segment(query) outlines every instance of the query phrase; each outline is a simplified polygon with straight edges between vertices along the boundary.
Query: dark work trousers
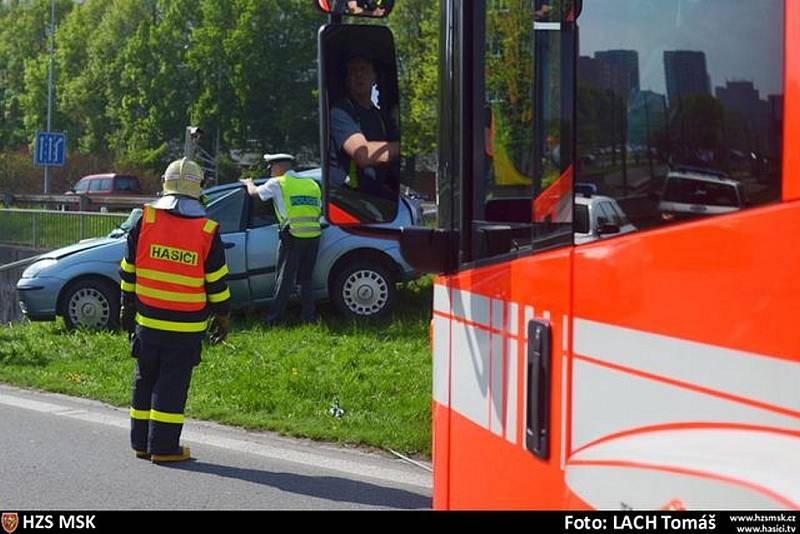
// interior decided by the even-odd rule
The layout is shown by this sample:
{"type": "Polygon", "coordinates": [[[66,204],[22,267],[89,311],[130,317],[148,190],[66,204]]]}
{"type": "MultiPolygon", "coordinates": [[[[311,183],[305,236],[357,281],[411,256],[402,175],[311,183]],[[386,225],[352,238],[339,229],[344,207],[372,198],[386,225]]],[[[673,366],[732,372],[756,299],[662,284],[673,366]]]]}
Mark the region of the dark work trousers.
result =
{"type": "Polygon", "coordinates": [[[184,410],[193,368],[200,360],[200,344],[189,347],[175,348],[156,345],[134,338],[132,345],[133,356],[137,358],[133,387],[131,410],[131,442],[133,449],[154,454],[180,454],[180,437],[183,425],[184,410]]]}
{"type": "Polygon", "coordinates": [[[287,304],[296,284],[301,285],[302,320],[312,322],[315,318],[315,311],[312,287],[312,276],[319,245],[319,237],[313,238],[297,238],[290,235],[285,230],[281,232],[280,244],[278,252],[278,261],[275,296],[267,318],[267,323],[273,323],[283,318],[287,304]]]}

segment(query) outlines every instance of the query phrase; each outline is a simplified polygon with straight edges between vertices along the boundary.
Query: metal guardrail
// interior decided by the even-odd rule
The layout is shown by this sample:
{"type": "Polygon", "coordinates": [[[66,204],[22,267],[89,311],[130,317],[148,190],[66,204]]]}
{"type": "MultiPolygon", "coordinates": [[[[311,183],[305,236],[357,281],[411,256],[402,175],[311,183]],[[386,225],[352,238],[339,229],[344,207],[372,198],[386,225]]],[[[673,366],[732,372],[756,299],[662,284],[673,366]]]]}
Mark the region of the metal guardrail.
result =
{"type": "Polygon", "coordinates": [[[5,208],[38,206],[54,209],[72,211],[128,211],[134,208],[139,207],[156,199],[156,197],[150,196],[106,195],[52,195],[28,194],[19,194],[1,193],[0,198],[5,208]]]}
{"type": "Polygon", "coordinates": [[[83,239],[104,236],[126,220],[129,214],[122,214],[44,210],[16,209],[0,209],[0,244],[37,248],[55,248],[75,243],[83,239]]]}
{"type": "Polygon", "coordinates": [[[31,263],[35,262],[39,257],[41,255],[37,255],[26,258],[6,264],[0,265],[0,273],[12,270],[26,266],[31,263]]]}

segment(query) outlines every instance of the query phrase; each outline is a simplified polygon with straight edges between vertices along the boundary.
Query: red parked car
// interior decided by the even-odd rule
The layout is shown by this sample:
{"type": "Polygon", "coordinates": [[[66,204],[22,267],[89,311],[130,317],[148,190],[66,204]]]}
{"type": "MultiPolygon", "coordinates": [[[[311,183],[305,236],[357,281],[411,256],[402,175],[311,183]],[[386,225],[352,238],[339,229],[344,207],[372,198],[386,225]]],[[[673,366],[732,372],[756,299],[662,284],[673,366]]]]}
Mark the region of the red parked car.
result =
{"type": "Polygon", "coordinates": [[[136,176],[109,173],[107,174],[101,174],[89,175],[82,178],[77,182],[73,189],[65,194],[83,194],[91,196],[98,195],[142,195],[142,191],[140,183],[136,176]]]}
{"type": "Polygon", "coordinates": [[[120,207],[129,208],[127,204],[119,205],[119,201],[113,202],[112,198],[128,196],[142,196],[141,184],[136,176],[108,173],[102,174],[89,175],[80,179],[66,195],[81,195],[87,200],[78,205],[70,205],[67,209],[71,210],[80,209],[87,211],[104,211],[109,208],[120,207]]]}

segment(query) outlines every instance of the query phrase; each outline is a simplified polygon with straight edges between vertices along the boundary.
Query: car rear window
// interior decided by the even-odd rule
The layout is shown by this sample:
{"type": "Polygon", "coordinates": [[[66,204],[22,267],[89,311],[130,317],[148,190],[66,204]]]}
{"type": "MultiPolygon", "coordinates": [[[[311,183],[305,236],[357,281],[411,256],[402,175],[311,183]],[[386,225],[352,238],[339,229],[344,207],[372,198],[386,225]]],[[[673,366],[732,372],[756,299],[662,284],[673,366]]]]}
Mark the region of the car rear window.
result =
{"type": "Polygon", "coordinates": [[[670,202],[725,207],[739,207],[739,201],[736,189],[733,185],[715,183],[699,180],[693,180],[681,178],[672,178],[668,180],[663,200],[670,202]]]}

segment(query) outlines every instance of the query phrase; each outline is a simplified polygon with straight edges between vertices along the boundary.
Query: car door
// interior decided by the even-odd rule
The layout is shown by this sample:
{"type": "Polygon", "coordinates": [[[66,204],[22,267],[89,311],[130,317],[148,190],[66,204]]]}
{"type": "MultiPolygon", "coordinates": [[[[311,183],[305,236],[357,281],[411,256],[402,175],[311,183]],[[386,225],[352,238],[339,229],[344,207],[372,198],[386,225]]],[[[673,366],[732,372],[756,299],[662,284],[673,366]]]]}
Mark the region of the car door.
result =
{"type": "Polygon", "coordinates": [[[248,202],[252,202],[246,232],[246,265],[251,299],[254,304],[262,304],[273,297],[276,278],[276,274],[278,239],[278,224],[272,200],[262,201],[258,199],[248,198],[248,202]]]}
{"type": "Polygon", "coordinates": [[[224,192],[216,196],[209,204],[207,208],[207,216],[218,223],[220,227],[220,233],[225,249],[226,259],[229,271],[228,282],[231,293],[231,300],[234,307],[240,307],[248,303],[250,299],[250,292],[247,277],[246,252],[246,234],[243,223],[245,202],[246,198],[244,187],[237,187],[224,192]]]}

